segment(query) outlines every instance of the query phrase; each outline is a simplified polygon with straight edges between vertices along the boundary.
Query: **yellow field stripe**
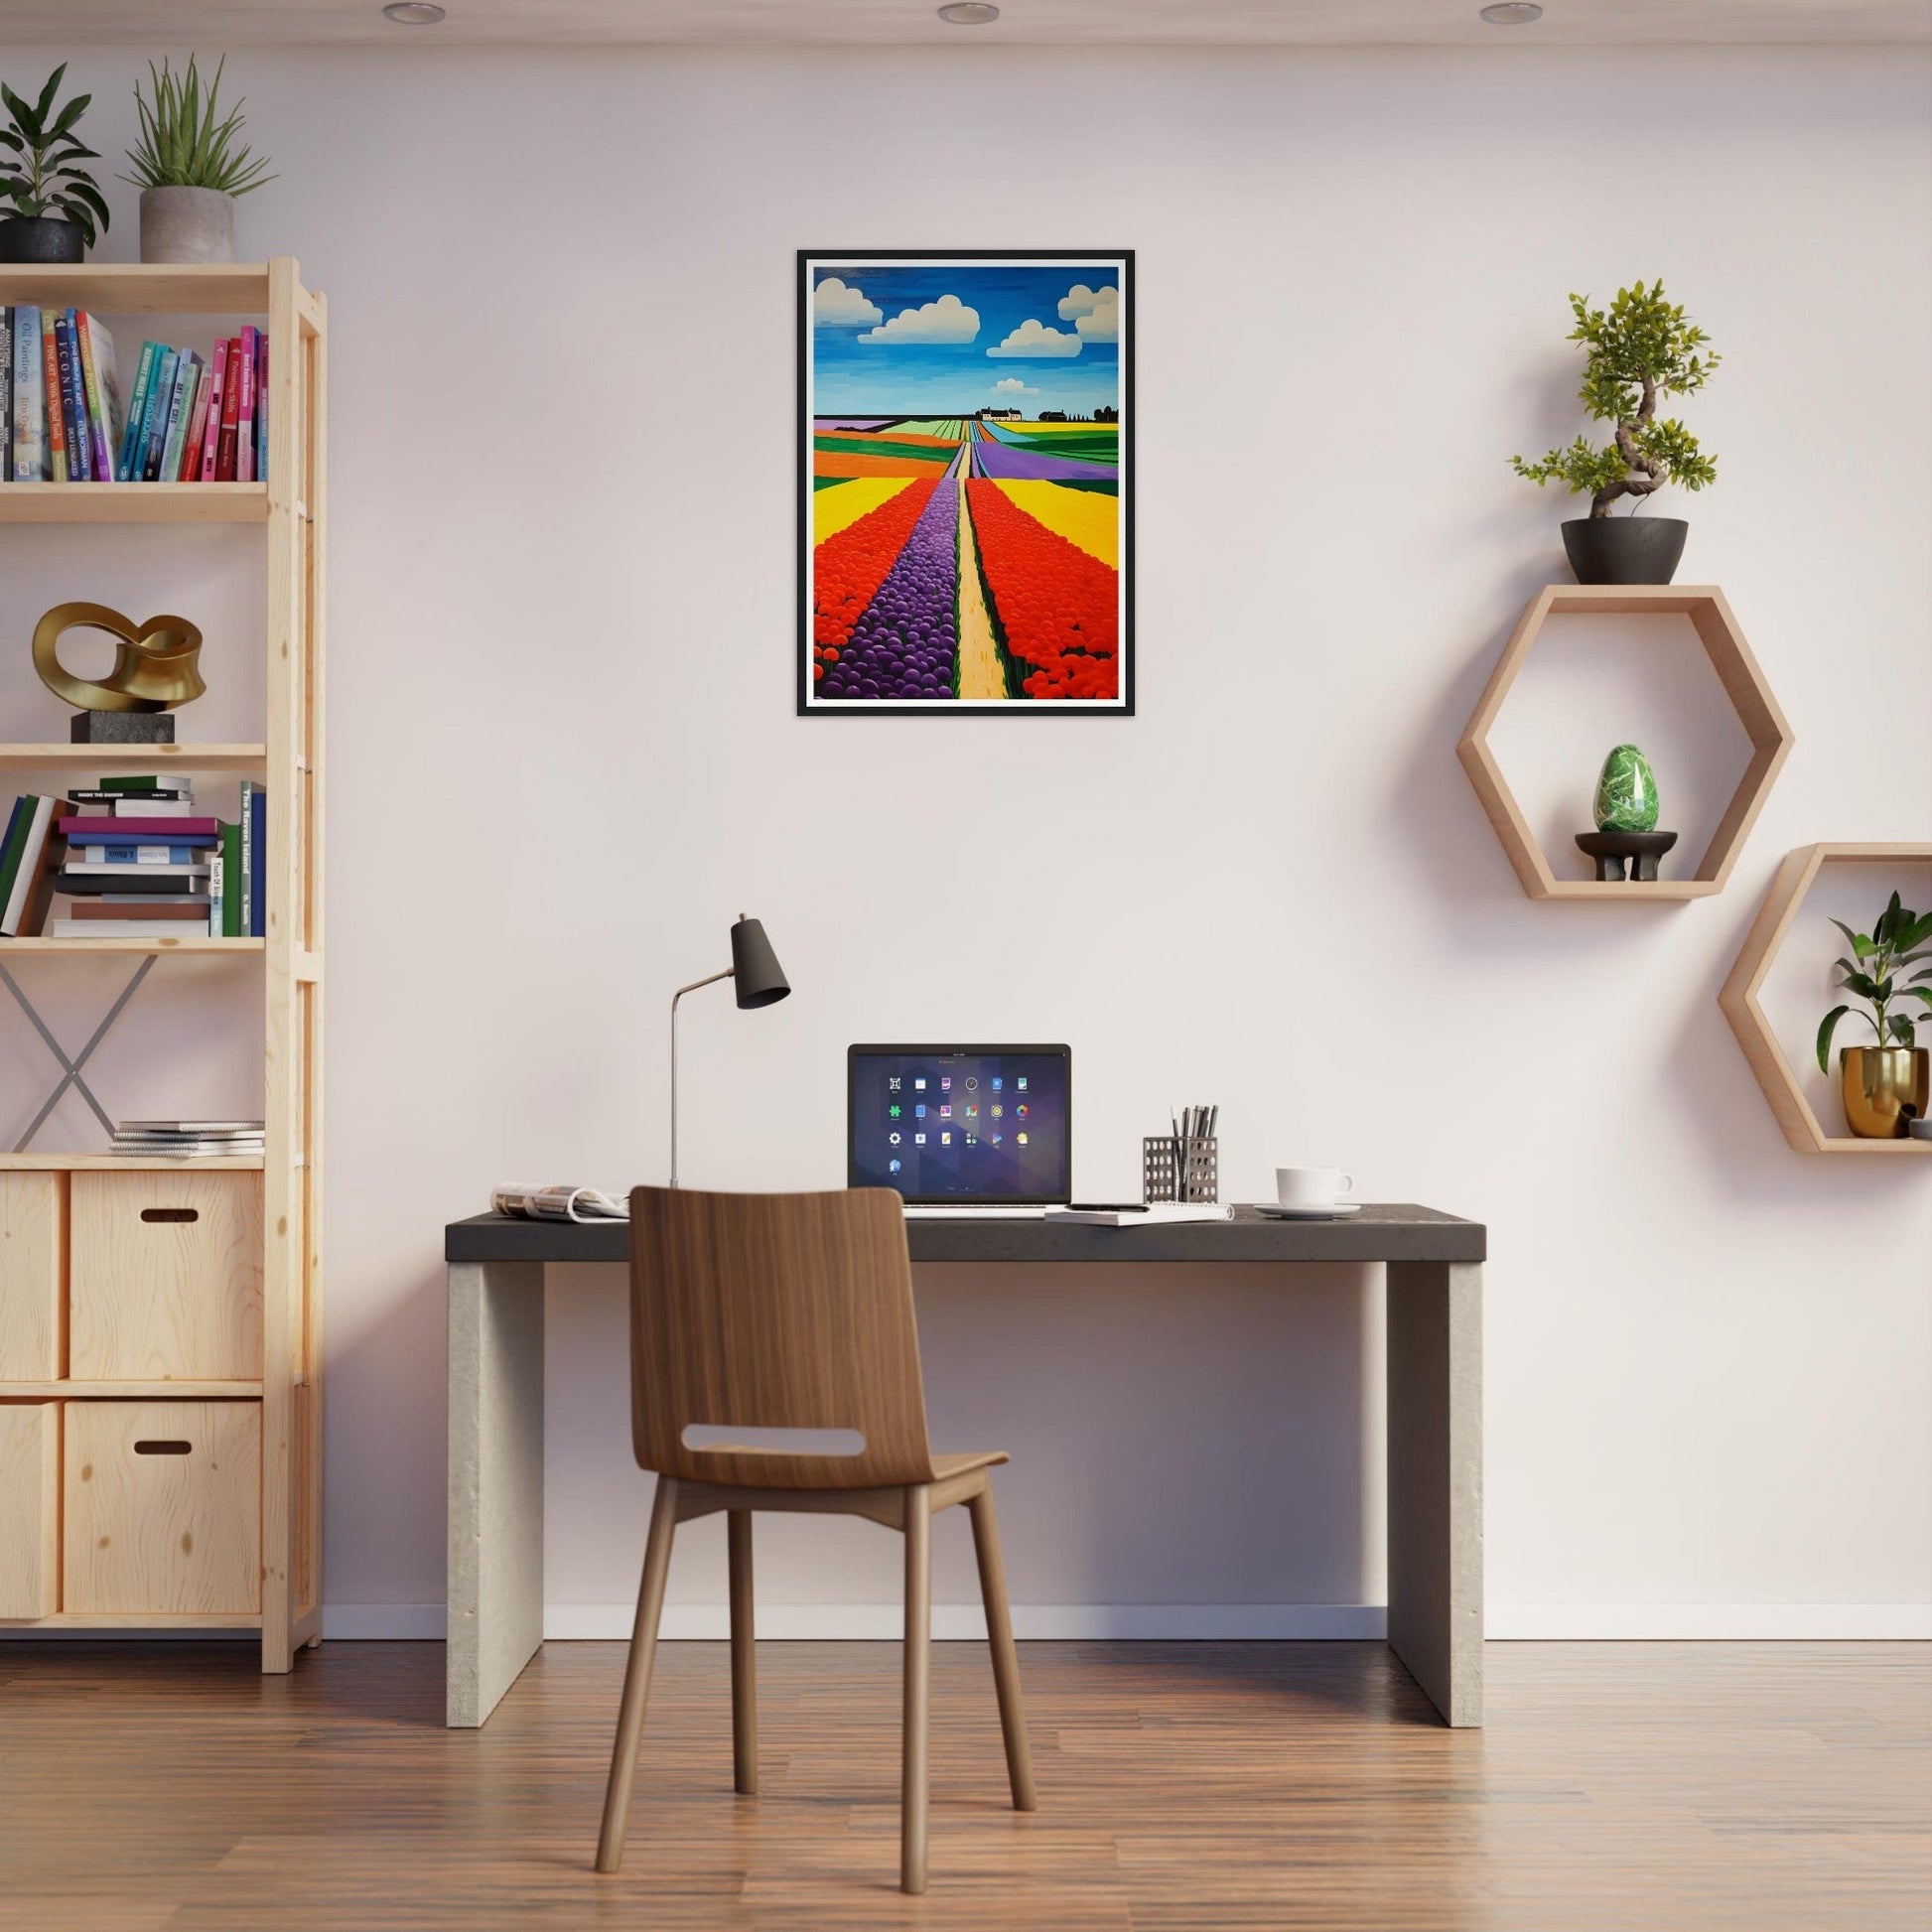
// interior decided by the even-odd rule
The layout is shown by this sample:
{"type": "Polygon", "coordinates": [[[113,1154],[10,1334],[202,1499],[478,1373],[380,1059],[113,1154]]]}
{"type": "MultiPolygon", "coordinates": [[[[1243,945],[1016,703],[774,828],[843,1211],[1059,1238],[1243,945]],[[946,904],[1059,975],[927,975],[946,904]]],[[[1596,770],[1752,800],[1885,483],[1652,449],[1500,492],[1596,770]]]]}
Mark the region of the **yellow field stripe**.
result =
{"type": "Polygon", "coordinates": [[[909,477],[863,477],[816,491],[813,497],[813,541],[816,545],[839,533],[866,514],[890,500],[907,486],[913,479],[909,477]]]}
{"type": "Polygon", "coordinates": [[[1016,506],[1112,569],[1119,569],[1119,497],[1101,492],[1068,488],[1046,480],[999,480],[999,486],[1016,506]]]}
{"type": "Polygon", "coordinates": [[[1071,421],[1067,422],[1042,422],[1035,420],[1002,419],[1001,426],[1011,431],[1021,432],[1029,436],[1057,433],[1096,433],[1117,432],[1120,425],[1116,422],[1071,421]]]}

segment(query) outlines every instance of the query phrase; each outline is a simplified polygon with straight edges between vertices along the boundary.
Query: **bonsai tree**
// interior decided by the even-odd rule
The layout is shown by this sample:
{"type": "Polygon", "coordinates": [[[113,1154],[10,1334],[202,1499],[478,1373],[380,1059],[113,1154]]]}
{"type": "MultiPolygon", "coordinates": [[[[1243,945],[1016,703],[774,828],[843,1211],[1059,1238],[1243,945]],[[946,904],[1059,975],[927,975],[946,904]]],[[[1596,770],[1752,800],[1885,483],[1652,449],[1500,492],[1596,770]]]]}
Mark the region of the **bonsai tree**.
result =
{"type": "Polygon", "coordinates": [[[0,130],[0,216],[65,219],[76,229],[89,247],[96,241],[96,220],[101,231],[110,225],[109,211],[92,177],[74,163],[100,157],[71,131],[91,101],[91,94],[74,95],[55,114],[55,100],[66,70],[65,62],[50,75],[36,102],[30,104],[2,82],[0,96],[10,119],[0,130]]]}
{"type": "Polygon", "coordinates": [[[159,71],[149,62],[153,100],[149,100],[136,80],[136,98],[140,137],[127,156],[136,173],[120,178],[143,190],[167,187],[207,188],[237,199],[276,177],[266,174],[268,160],[254,158],[250,148],[235,143],[244,121],[240,100],[217,121],[217,96],[225,62],[224,58],[205,86],[192,54],[182,74],[174,73],[165,58],[159,71]]]}
{"type": "MultiPolygon", "coordinates": [[[[1895,891],[1868,935],[1857,933],[1842,921],[1832,920],[1851,944],[1853,957],[1837,959],[1838,988],[1854,993],[1871,1009],[1865,1017],[1875,1030],[1877,1047],[1916,1045],[1914,1019],[1908,1014],[1888,1012],[1893,1000],[1916,999],[1932,1011],[1932,912],[1921,915],[1903,907],[1895,891]],[[1922,968],[1901,986],[1898,974],[1915,963],[1922,968]]],[[[1830,1072],[1829,1054],[1835,1028],[1852,1007],[1843,1003],[1824,1016],[1816,1045],[1821,1071],[1830,1072]]]]}
{"type": "Polygon", "coordinates": [[[1591,420],[1615,424],[1611,443],[1599,448],[1581,434],[1569,448],[1554,449],[1538,463],[1512,458],[1516,473],[1540,484],[1559,480],[1574,493],[1591,493],[1591,518],[1605,517],[1619,496],[1640,500],[1671,482],[1695,491],[1715,482],[1716,465],[1678,419],[1656,417],[1659,397],[1695,393],[1723,359],[1705,348],[1707,335],[1667,301],[1661,278],[1647,289],[1641,282],[1618,292],[1608,311],[1590,308],[1587,296],[1570,295],[1576,325],[1568,339],[1586,345],[1587,360],[1579,396],[1591,420]]]}

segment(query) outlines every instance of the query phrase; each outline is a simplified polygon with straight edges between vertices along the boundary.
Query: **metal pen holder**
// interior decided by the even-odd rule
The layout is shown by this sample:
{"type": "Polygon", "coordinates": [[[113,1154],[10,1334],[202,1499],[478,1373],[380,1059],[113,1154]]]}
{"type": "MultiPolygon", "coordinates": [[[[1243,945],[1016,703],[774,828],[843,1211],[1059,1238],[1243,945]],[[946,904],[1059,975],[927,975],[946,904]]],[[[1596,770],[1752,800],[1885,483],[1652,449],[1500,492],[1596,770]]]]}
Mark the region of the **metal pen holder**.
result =
{"type": "Polygon", "coordinates": [[[1143,1148],[1143,1199],[1145,1204],[1211,1203],[1218,1202],[1218,1142],[1216,1138],[1169,1136],[1144,1137],[1143,1148]]]}

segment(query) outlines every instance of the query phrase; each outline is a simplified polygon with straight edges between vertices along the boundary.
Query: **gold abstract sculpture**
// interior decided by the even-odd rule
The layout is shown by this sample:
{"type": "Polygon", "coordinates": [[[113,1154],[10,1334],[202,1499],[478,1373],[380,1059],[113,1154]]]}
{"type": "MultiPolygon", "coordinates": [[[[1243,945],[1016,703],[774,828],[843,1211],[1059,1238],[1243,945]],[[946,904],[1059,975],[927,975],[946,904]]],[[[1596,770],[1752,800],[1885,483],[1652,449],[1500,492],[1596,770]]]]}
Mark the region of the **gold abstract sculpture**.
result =
{"type": "Polygon", "coordinates": [[[140,624],[106,606],[75,601],[53,608],[40,620],[33,636],[33,660],[41,680],[62,700],[85,712],[152,713],[168,711],[203,695],[207,688],[197,668],[203,635],[195,625],[176,616],[157,616],[140,624]],[[76,678],[62,667],[57,650],[63,633],[71,628],[95,628],[112,635],[116,642],[116,661],[106,679],[96,682],[76,678]]]}

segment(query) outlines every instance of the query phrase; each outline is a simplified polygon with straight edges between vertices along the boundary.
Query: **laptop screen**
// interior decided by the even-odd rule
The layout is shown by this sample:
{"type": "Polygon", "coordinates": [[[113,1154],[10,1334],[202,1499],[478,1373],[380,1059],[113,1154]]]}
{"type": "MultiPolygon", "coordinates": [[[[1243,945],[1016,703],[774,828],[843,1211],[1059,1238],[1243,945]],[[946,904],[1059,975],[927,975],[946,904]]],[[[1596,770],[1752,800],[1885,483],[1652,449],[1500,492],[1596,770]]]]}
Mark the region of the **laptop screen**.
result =
{"type": "Polygon", "coordinates": [[[894,1187],[912,1203],[1059,1204],[1070,1197],[1070,1049],[1064,1045],[926,1047],[855,1045],[849,1049],[849,1185],[894,1187]]]}

